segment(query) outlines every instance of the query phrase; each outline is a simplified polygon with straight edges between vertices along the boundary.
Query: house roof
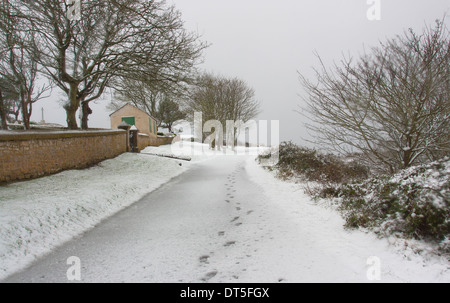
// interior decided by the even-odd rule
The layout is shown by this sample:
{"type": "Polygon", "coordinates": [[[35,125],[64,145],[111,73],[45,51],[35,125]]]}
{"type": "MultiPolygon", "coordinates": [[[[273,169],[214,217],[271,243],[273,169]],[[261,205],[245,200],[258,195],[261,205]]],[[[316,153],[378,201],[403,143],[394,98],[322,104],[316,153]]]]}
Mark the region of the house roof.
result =
{"type": "Polygon", "coordinates": [[[133,105],[129,103],[127,103],[121,107],[113,112],[108,116],[111,116],[124,108],[128,106],[130,106],[138,110],[151,118],[156,121],[159,121],[156,118],[144,111],[133,105]]]}

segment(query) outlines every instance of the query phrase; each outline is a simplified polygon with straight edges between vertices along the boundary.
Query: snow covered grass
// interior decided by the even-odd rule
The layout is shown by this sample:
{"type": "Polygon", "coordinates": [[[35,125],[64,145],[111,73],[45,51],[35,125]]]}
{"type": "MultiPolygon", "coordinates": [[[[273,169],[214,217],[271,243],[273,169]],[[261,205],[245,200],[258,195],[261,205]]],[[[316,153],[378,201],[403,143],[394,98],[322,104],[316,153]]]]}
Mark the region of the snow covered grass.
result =
{"type": "MultiPolygon", "coordinates": [[[[372,282],[376,281],[388,283],[395,282],[441,282],[448,283],[450,279],[450,262],[445,256],[439,256],[432,253],[432,247],[421,241],[403,239],[392,236],[379,239],[377,235],[366,229],[351,229],[345,228],[345,220],[336,207],[330,200],[313,200],[311,196],[305,193],[305,183],[279,179],[278,170],[268,170],[257,166],[249,160],[246,169],[253,181],[261,186],[266,197],[271,200],[271,205],[284,213],[284,222],[290,221],[296,224],[294,228],[302,238],[299,243],[292,243],[293,251],[303,252],[290,262],[292,278],[286,276],[287,280],[299,282],[298,276],[304,276],[304,282],[372,282]],[[378,261],[380,271],[378,277],[372,275],[371,266],[378,261]]],[[[282,234],[278,240],[280,246],[285,245],[283,238],[298,238],[289,230],[282,234]]],[[[273,209],[271,213],[277,213],[273,209]]]]}
{"type": "Polygon", "coordinates": [[[141,151],[141,153],[159,154],[160,155],[175,156],[189,158],[194,162],[204,161],[216,155],[216,151],[212,150],[205,144],[201,144],[193,142],[188,142],[183,141],[173,144],[169,145],[165,145],[157,147],[150,146],[141,151]]]}
{"type": "Polygon", "coordinates": [[[367,228],[374,231],[381,236],[386,237],[395,236],[399,238],[423,240],[435,245],[437,253],[450,253],[450,211],[449,207],[450,193],[450,159],[445,159],[428,164],[409,168],[391,176],[377,177],[361,182],[340,185],[334,188],[328,188],[323,190],[336,200],[346,219],[346,226],[367,228]]]}
{"type": "Polygon", "coordinates": [[[0,280],[15,272],[24,268],[40,257],[50,252],[55,248],[92,228],[105,219],[137,201],[145,195],[186,170],[194,163],[203,161],[224,153],[209,149],[209,145],[187,142],[182,145],[166,145],[158,147],[148,147],[139,154],[126,153],[114,159],[108,160],[88,169],[80,170],[70,170],[54,175],[33,180],[0,186],[0,280]],[[192,159],[191,162],[143,154],[152,153],[163,155],[184,155],[192,159]]]}
{"type": "Polygon", "coordinates": [[[206,161],[212,157],[225,155],[230,156],[240,155],[242,156],[247,155],[256,157],[260,154],[269,150],[267,147],[250,147],[236,146],[234,150],[229,147],[222,147],[221,150],[213,149],[207,144],[202,144],[195,142],[180,141],[171,145],[167,145],[156,147],[148,147],[141,151],[141,153],[146,153],[179,157],[192,159],[193,162],[206,161]]]}
{"type": "MultiPolygon", "coordinates": [[[[279,161],[275,168],[278,177],[287,180],[295,180],[303,184],[307,192],[311,197],[334,206],[343,214],[345,221],[345,226],[351,228],[367,228],[376,233],[381,237],[388,238],[392,236],[408,240],[412,239],[427,242],[426,250],[430,250],[430,244],[437,254],[450,253],[450,211],[449,207],[450,193],[450,162],[448,158],[428,164],[414,167],[401,171],[394,175],[376,176],[369,179],[368,169],[354,161],[345,161],[333,155],[324,155],[312,149],[302,148],[290,142],[284,142],[280,145],[279,154],[279,161]]],[[[418,252],[423,250],[415,243],[418,252]]]]}
{"type": "Polygon", "coordinates": [[[56,247],[95,226],[101,221],[135,202],[145,195],[186,170],[191,165],[187,162],[146,155],[126,153],[114,159],[108,160],[88,169],[80,170],[69,170],[58,174],[29,181],[0,186],[0,280],[12,273],[25,267],[37,258],[49,252],[56,247]]]}

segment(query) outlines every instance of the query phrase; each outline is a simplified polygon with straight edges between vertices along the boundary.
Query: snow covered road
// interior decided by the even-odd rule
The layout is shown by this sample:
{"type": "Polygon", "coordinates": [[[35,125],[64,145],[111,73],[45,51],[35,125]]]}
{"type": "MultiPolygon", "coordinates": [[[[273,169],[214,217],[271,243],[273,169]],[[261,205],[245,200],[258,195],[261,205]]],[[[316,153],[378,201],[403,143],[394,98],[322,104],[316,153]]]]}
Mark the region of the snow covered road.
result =
{"type": "Polygon", "coordinates": [[[256,165],[251,156],[218,156],[194,165],[190,169],[84,234],[58,248],[50,254],[39,260],[26,270],[11,276],[3,282],[67,282],[68,258],[74,255],[80,262],[80,282],[353,282],[449,282],[449,274],[445,264],[437,262],[424,265],[420,256],[406,259],[385,241],[361,232],[344,230],[342,218],[334,211],[317,205],[306,196],[297,185],[274,179],[272,175],[256,165]]]}

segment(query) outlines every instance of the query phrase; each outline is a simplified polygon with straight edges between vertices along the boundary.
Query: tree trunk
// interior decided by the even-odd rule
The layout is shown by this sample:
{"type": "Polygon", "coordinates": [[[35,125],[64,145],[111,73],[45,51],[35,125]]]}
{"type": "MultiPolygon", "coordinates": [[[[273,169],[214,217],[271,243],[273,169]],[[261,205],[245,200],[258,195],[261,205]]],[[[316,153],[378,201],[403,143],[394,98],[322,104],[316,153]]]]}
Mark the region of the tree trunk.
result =
{"type": "Polygon", "coordinates": [[[19,105],[16,111],[14,111],[13,115],[14,113],[14,122],[17,123],[18,123],[19,118],[20,110],[21,109],[19,105]]]}
{"type": "Polygon", "coordinates": [[[29,95],[27,101],[27,129],[31,129],[30,123],[32,112],[32,104],[33,104],[31,99],[31,95],[29,95]]]}
{"type": "Polygon", "coordinates": [[[24,129],[28,130],[31,128],[30,125],[30,120],[28,108],[27,103],[27,99],[25,91],[23,88],[20,88],[20,98],[22,110],[22,121],[24,128],[24,129]]]}
{"type": "Polygon", "coordinates": [[[8,129],[7,120],[6,107],[4,103],[3,94],[0,87],[0,113],[1,129],[6,130],[8,129]]]}
{"type": "Polygon", "coordinates": [[[79,108],[80,104],[80,100],[77,96],[78,90],[78,84],[70,84],[70,89],[68,97],[69,97],[68,104],[64,106],[64,108],[66,112],[66,120],[68,128],[74,130],[78,129],[78,126],[76,117],[76,113],[79,108]]]}
{"type": "Polygon", "coordinates": [[[23,120],[24,129],[29,130],[31,129],[30,121],[30,117],[28,112],[26,108],[25,111],[22,112],[22,116],[23,120]]]}
{"type": "Polygon", "coordinates": [[[73,107],[69,106],[67,106],[65,107],[66,113],[66,117],[67,127],[72,130],[74,130],[78,129],[78,125],[76,119],[76,115],[77,109],[73,107]]]}
{"type": "Polygon", "coordinates": [[[81,127],[83,130],[87,130],[88,128],[88,117],[91,113],[92,115],[92,110],[89,106],[89,102],[81,102],[82,115],[81,122],[81,127]]]}

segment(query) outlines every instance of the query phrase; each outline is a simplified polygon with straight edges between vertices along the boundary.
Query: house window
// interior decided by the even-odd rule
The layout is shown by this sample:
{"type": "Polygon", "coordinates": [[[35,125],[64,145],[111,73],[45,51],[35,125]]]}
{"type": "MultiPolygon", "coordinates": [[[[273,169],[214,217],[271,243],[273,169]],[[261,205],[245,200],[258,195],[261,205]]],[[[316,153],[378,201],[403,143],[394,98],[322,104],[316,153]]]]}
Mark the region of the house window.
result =
{"type": "Polygon", "coordinates": [[[122,121],[123,121],[130,125],[135,125],[135,117],[122,117],[122,121]]]}

